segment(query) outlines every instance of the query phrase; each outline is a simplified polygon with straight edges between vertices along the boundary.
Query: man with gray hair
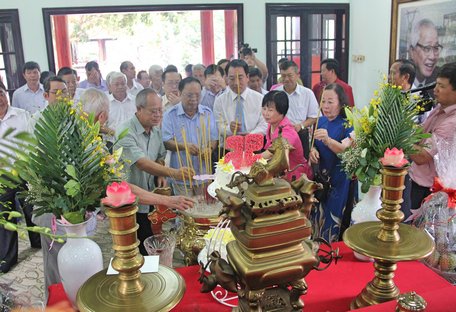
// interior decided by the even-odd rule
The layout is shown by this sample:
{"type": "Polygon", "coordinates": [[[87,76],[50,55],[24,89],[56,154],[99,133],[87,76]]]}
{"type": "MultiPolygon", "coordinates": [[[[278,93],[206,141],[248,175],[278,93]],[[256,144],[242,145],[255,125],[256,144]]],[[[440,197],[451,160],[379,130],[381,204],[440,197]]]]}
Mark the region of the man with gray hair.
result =
{"type": "Polygon", "coordinates": [[[204,72],[206,68],[203,64],[196,64],[192,66],[192,77],[193,77],[199,80],[202,86],[206,85],[205,84],[205,77],[204,72]]]}
{"type": "Polygon", "coordinates": [[[109,97],[110,103],[110,112],[107,127],[115,131],[116,131],[118,126],[124,122],[132,117],[136,113],[135,98],[133,95],[127,93],[127,80],[126,76],[122,73],[118,72],[110,73],[108,83],[110,93],[109,97]]]}
{"type": "Polygon", "coordinates": [[[163,69],[160,65],[151,65],[149,69],[149,75],[151,82],[151,88],[160,96],[164,96],[165,92],[163,88],[163,83],[162,79],[163,69]]]}
{"type": "Polygon", "coordinates": [[[134,96],[136,96],[144,87],[136,81],[136,71],[135,67],[132,62],[128,61],[125,61],[121,63],[120,67],[120,71],[125,75],[127,79],[127,83],[128,93],[134,96]]]}
{"type": "Polygon", "coordinates": [[[416,23],[411,33],[409,47],[409,52],[410,58],[415,64],[417,69],[414,84],[414,88],[420,87],[426,85],[435,81],[437,76],[438,70],[437,64],[442,47],[439,43],[438,33],[435,25],[430,19],[422,19],[416,23]]]}
{"type": "Polygon", "coordinates": [[[94,88],[90,88],[85,90],[80,99],[83,106],[83,111],[89,114],[93,113],[95,118],[100,124],[100,132],[103,134],[107,134],[114,135],[113,131],[105,126],[109,116],[109,106],[110,102],[108,97],[105,92],[94,88]]]}
{"type": "MultiPolygon", "coordinates": [[[[165,186],[166,182],[165,177],[169,177],[176,180],[191,179],[194,174],[194,170],[184,167],[176,169],[163,166],[166,153],[162,138],[162,133],[160,127],[163,111],[162,103],[160,97],[151,89],[144,89],[137,94],[136,101],[137,113],[118,128],[115,134],[119,135],[123,130],[128,129],[128,134],[119,141],[119,146],[123,147],[123,151],[122,158],[128,160],[127,164],[129,173],[128,182],[146,190],[151,191],[156,187],[154,179],[157,176],[158,187],[165,186]]],[[[151,209],[150,205],[140,204],[137,216],[137,222],[139,226],[137,234],[140,241],[139,248],[142,255],[148,255],[143,245],[143,241],[152,234],[151,226],[147,216],[151,209]]]]}

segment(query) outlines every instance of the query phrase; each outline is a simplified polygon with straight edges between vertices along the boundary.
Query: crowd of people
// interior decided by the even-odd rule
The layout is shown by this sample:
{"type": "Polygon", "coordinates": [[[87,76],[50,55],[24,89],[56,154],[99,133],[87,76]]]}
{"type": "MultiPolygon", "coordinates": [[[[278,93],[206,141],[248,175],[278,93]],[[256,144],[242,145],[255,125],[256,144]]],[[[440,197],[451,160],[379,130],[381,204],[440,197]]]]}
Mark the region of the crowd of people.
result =
{"type": "MultiPolygon", "coordinates": [[[[134,64],[129,61],[121,62],[118,71],[109,73],[104,80],[97,62],[91,61],[85,67],[87,79],[80,82],[75,70],[68,67],[61,68],[56,75],[51,75],[40,84],[40,66],[34,62],[26,62],[22,72],[27,83],[13,93],[11,107],[8,102],[5,85],[0,84],[0,136],[9,127],[32,132],[33,125],[47,105],[53,105],[60,95],[82,103],[84,110],[95,115],[101,126],[101,130],[108,144],[112,144],[125,128],[129,133],[118,141],[118,146],[123,148],[123,157],[128,160],[128,181],[141,199],[137,215],[141,254],[147,254],[141,243],[152,234],[147,216],[154,204],[163,203],[177,209],[186,209],[194,204],[188,196],[198,183],[192,186],[190,181],[194,175],[209,173],[213,170],[201,155],[211,155],[212,161],[221,156],[217,151],[224,148],[224,138],[237,134],[260,133],[265,136],[264,159],[271,156],[267,149],[280,132],[296,148],[290,154],[290,170],[285,177],[291,181],[303,173],[312,178],[312,165],[328,171],[332,190],[311,214],[315,237],[319,236],[331,241],[340,240],[345,226],[342,221],[350,218],[351,208],[356,192],[351,191],[356,180],[344,173],[338,155],[351,145],[350,133],[353,129],[345,127],[344,107],[355,106],[352,87],[340,79],[340,66],[336,59],[326,59],[321,62],[321,81],[310,89],[300,84],[298,64],[291,60],[280,60],[280,82],[267,91],[264,83],[268,73],[265,65],[252,54],[231,60],[220,60],[217,64],[188,66],[184,69],[187,77],[183,78],[177,67],[153,65],[147,70],[136,71],[134,64]],[[151,193],[155,187],[171,185],[175,195],[168,200],[151,193]]],[[[440,67],[435,75],[436,81],[434,92],[436,105],[426,119],[419,119],[425,131],[442,138],[453,139],[456,128],[456,63],[451,63],[440,67]]],[[[404,209],[416,209],[429,191],[436,173],[433,161],[436,150],[431,137],[426,141],[427,145],[411,156],[410,181],[412,205],[404,205],[404,209]]],[[[407,60],[396,60],[390,68],[390,81],[409,92],[422,77],[419,65],[407,60]]],[[[1,271],[6,273],[17,260],[17,234],[0,248],[1,271]]],[[[59,276],[48,273],[57,264],[45,260],[46,285],[60,282],[59,276]]],[[[45,259],[56,256],[56,252],[48,249],[49,241],[41,240],[45,259]]],[[[416,42],[414,48],[427,53],[427,45],[416,42]]],[[[1,201],[14,200],[15,193],[11,193],[1,201]]],[[[42,222],[35,220],[38,225],[49,226],[49,220],[42,222]]],[[[438,51],[438,46],[431,46],[430,52],[438,51]]],[[[422,28],[428,30],[429,24],[422,24],[422,28]]],[[[0,229],[2,237],[6,235],[4,230],[0,229]]]]}

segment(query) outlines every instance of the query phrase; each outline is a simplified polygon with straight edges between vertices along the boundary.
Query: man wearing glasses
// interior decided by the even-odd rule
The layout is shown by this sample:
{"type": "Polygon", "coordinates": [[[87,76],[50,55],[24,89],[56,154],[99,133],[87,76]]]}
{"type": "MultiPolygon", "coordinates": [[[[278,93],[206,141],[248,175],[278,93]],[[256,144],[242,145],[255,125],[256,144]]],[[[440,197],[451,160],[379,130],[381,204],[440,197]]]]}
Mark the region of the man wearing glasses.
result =
{"type": "Polygon", "coordinates": [[[439,43],[438,33],[435,25],[430,19],[421,19],[415,26],[411,34],[410,46],[409,51],[410,59],[415,63],[417,70],[413,88],[418,88],[433,82],[436,80],[438,69],[437,64],[442,47],[439,43]]]}
{"type": "MultiPolygon", "coordinates": [[[[128,129],[127,135],[119,140],[119,147],[123,147],[122,158],[127,161],[128,182],[148,191],[152,191],[157,187],[167,186],[165,177],[169,177],[175,180],[184,179],[188,180],[194,175],[194,171],[189,168],[184,167],[176,169],[163,166],[166,153],[162,138],[162,132],[160,128],[163,112],[161,99],[152,89],[147,88],[140,91],[136,97],[135,102],[137,111],[134,116],[118,127],[116,132],[117,138],[124,129],[128,129]]],[[[153,207],[140,200],[136,216],[139,227],[137,234],[141,243],[138,247],[142,255],[148,255],[143,245],[145,239],[153,234],[151,229],[150,222],[147,217],[148,213],[152,211],[153,207]]]]}
{"type": "MultiPolygon", "coordinates": [[[[206,106],[199,104],[201,96],[201,83],[196,77],[186,77],[179,84],[179,89],[181,96],[181,101],[170,109],[164,114],[162,127],[164,147],[171,152],[170,165],[171,168],[179,169],[183,166],[194,168],[196,175],[208,174],[212,174],[210,163],[212,151],[216,149],[217,145],[218,135],[217,125],[211,109],[206,106]]],[[[199,195],[204,194],[204,189],[200,188],[197,181],[181,181],[172,179],[171,183],[175,195],[199,195]]]]}
{"type": "Polygon", "coordinates": [[[46,107],[49,103],[51,105],[55,103],[56,103],[59,98],[68,97],[69,97],[69,95],[66,83],[63,79],[57,76],[52,76],[45,80],[44,85],[44,92],[43,96],[44,98],[47,102],[46,107]]]}

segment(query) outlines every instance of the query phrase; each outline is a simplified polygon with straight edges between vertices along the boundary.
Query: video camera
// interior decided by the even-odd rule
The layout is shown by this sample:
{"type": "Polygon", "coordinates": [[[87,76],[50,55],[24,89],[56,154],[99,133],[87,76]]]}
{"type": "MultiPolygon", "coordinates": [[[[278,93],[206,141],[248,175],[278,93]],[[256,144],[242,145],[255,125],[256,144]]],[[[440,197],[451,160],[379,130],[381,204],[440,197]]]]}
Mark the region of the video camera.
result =
{"type": "Polygon", "coordinates": [[[418,94],[420,98],[417,102],[417,106],[418,105],[424,108],[424,111],[420,111],[419,114],[422,114],[426,112],[431,110],[435,102],[434,100],[432,91],[436,85],[436,81],[432,83],[428,84],[418,88],[410,90],[409,92],[412,93],[420,93],[418,94]]]}
{"type": "Polygon", "coordinates": [[[251,48],[248,43],[240,43],[239,55],[240,54],[242,54],[244,56],[248,55],[252,55],[253,51],[255,53],[257,53],[257,48],[251,48]]]}

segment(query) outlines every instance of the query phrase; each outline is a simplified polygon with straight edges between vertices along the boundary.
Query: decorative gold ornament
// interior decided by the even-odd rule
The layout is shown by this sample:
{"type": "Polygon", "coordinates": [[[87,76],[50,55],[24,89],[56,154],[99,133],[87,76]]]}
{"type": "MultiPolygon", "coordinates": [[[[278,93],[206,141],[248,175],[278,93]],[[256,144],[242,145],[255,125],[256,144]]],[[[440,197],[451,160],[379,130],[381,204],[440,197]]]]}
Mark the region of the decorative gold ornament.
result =
{"type": "Polygon", "coordinates": [[[106,270],[99,272],[86,281],[77,293],[77,305],[80,311],[168,311],[180,301],[185,291],[185,282],[179,274],[170,268],[160,265],[157,273],[141,274],[140,269],[144,262],[143,256],[139,253],[137,235],[136,213],[138,209],[136,205],[128,205],[120,207],[112,207],[106,206],[106,213],[110,221],[110,232],[112,236],[115,256],[112,262],[113,268],[118,271],[119,275],[106,275],[106,270]]]}
{"type": "Polygon", "coordinates": [[[197,257],[206,244],[204,237],[206,235],[210,228],[214,228],[220,221],[219,211],[215,211],[213,216],[193,214],[191,214],[185,211],[181,211],[181,220],[183,221],[183,225],[178,234],[178,246],[184,254],[184,261],[186,265],[192,265],[197,263],[197,257]]]}
{"type": "Polygon", "coordinates": [[[382,175],[382,208],[376,212],[380,222],[364,222],[353,225],[344,232],[343,241],[354,251],[374,259],[375,277],[352,302],[350,308],[355,309],[396,299],[400,292],[393,280],[395,270],[399,261],[417,260],[425,257],[432,253],[435,244],[429,234],[412,226],[400,223],[405,216],[400,210],[405,177],[407,171],[406,167],[398,168],[384,166],[380,171],[382,175]]]}
{"type": "MultiPolygon", "coordinates": [[[[203,284],[202,291],[209,292],[218,284],[230,291],[237,291],[239,305],[233,311],[299,311],[305,306],[299,297],[307,292],[307,285],[304,278],[312,269],[317,269],[321,259],[317,256],[314,242],[308,239],[311,234],[311,224],[306,216],[313,202],[312,192],[321,186],[303,176],[291,184],[275,176],[288,168],[288,142],[280,135],[273,143],[274,155],[267,165],[254,165],[248,174],[235,173],[230,184],[232,187],[238,186],[240,193],[233,194],[222,189],[216,189],[217,196],[224,205],[224,213],[231,221],[231,230],[235,240],[227,244],[228,263],[215,252],[210,255],[210,259],[203,269],[210,268],[212,275],[206,276],[203,272],[199,280],[203,284]],[[246,181],[249,185],[244,192],[240,185],[246,181]]],[[[338,257],[337,251],[330,251],[324,263],[330,263],[332,259],[338,257]]]]}
{"type": "Polygon", "coordinates": [[[406,293],[399,296],[397,300],[396,312],[406,312],[425,311],[425,310],[427,306],[427,302],[420,296],[413,291],[412,292],[406,293]]]}

